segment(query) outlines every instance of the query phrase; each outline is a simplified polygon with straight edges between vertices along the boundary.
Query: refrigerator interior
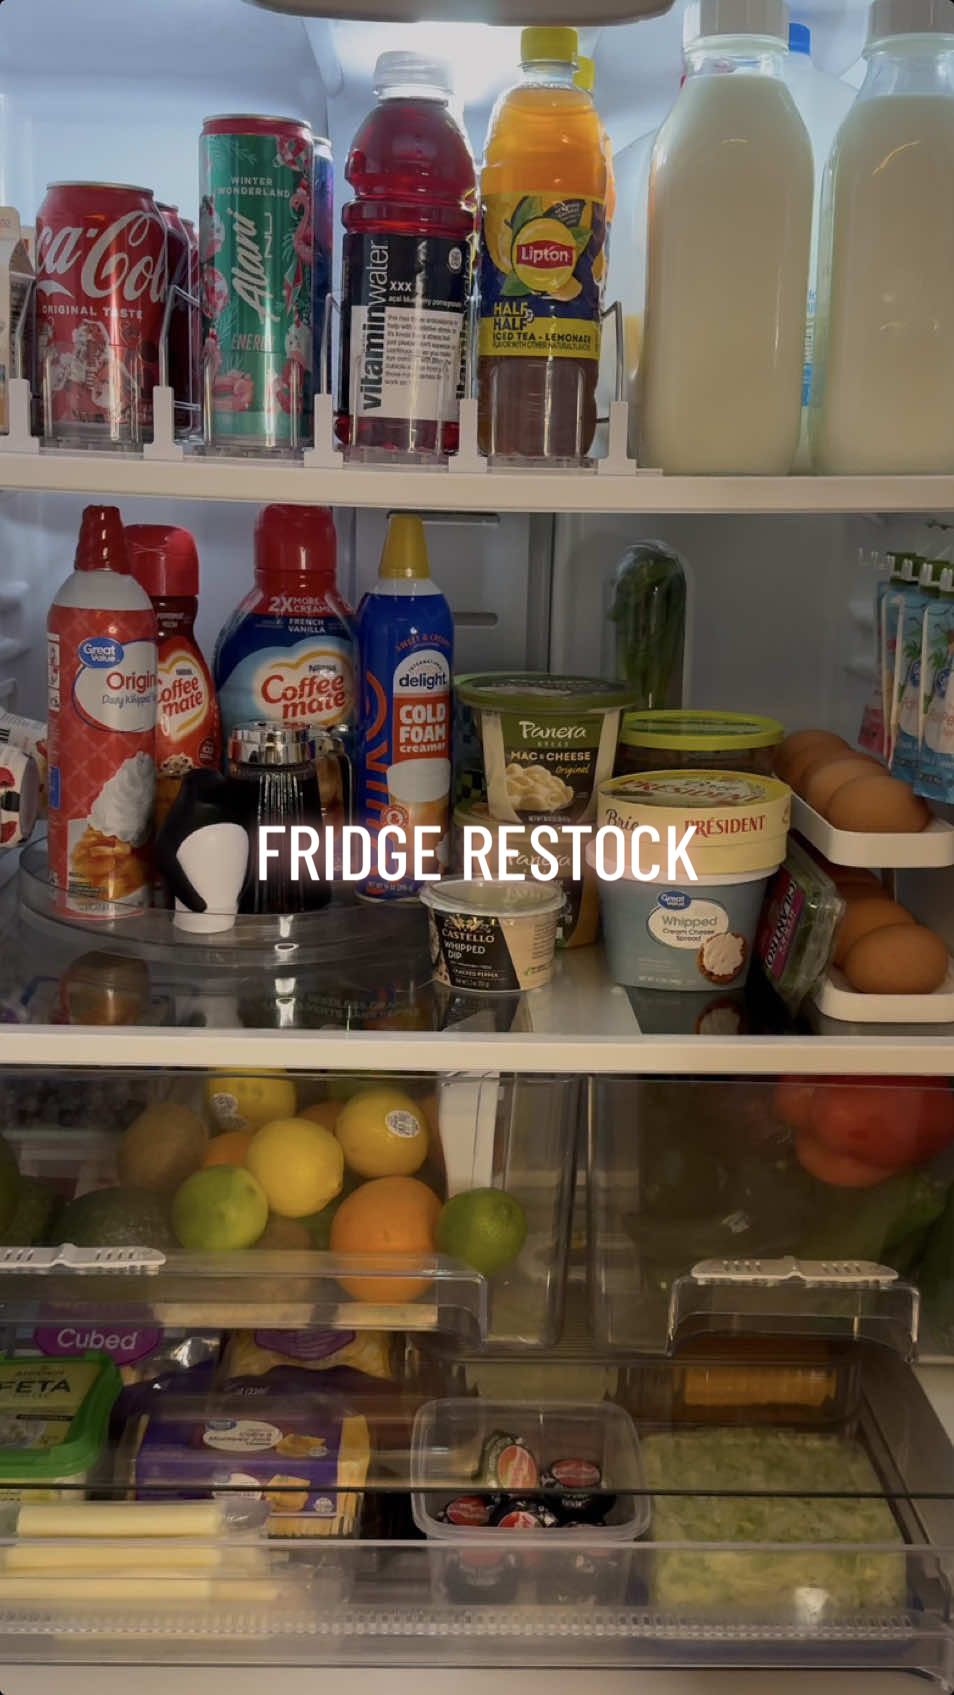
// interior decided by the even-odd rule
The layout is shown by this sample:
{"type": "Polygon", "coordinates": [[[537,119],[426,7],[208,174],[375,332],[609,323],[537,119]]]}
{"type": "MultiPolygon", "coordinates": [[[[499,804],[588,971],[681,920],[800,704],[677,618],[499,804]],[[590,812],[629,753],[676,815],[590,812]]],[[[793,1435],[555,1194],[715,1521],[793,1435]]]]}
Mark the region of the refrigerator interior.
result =
{"type": "MultiPolygon", "coordinates": [[[[835,1057],[755,988],[737,1047],[658,997],[640,1007],[606,980],[597,949],[566,958],[555,989],[464,1018],[450,996],[434,995],[426,960],[333,948],[301,972],[274,956],[173,960],[159,947],[129,973],[88,959],[107,950],[52,925],[10,855],[3,866],[0,998],[43,1029],[43,1048],[0,1036],[2,1124],[23,1186],[56,1212],[104,1191],[118,1228],[18,1231],[12,1211],[0,1233],[0,1350],[16,1359],[106,1352],[123,1378],[88,1477],[17,1484],[0,1503],[0,1660],[16,1663],[370,1667],[747,1668],[922,1672],[954,1689],[954,1454],[913,1372],[916,1358],[954,1355],[953,1169],[947,1149],[913,1148],[886,1207],[806,1173],[779,1089],[804,1069],[819,1110],[874,1072],[945,1077],[951,1031],[842,1036],[835,1057]],[[169,1193],[131,1229],[123,1138],[142,1110],[178,1108],[215,1131],[215,1079],[244,1071],[291,1079],[294,1112],[378,1087],[400,1095],[424,1121],[428,1153],[417,1170],[440,1206],[478,1187],[518,1201],[527,1234],[502,1270],[482,1271],[454,1251],[353,1252],[305,1226],[239,1252],[171,1232],[169,1193]],[[576,1508],[541,1470],[563,1459],[591,1468],[576,1508]],[[517,1451],[519,1490],[492,1473],[487,1450],[501,1433],[517,1451]],[[517,1538],[491,1521],[510,1507],[535,1518],[540,1534],[517,1538]],[[160,1413],[175,1429],[158,1439],[153,1473],[135,1470],[160,1413]],[[332,1448],[339,1469],[313,1489],[310,1463],[332,1448]],[[350,1474],[339,1459],[344,1418],[361,1452],[350,1474]],[[448,1523],[447,1507],[464,1495],[471,1519],[448,1523]]],[[[418,478],[432,568],[454,611],[458,669],[613,675],[612,577],[628,545],[658,539],[684,558],[689,586],[683,703],[826,726],[854,742],[873,679],[874,556],[915,542],[945,510],[878,511],[795,494],[790,511],[660,510],[607,494],[607,511],[520,510],[507,492],[470,511],[418,478]]],[[[333,142],[339,214],[349,139],[368,108],[376,54],[405,46],[447,55],[477,157],[493,101],[515,73],[518,32],[465,23],[369,24],[284,16],[234,0],[7,0],[0,12],[0,198],[31,221],[47,183],[66,176],[150,182],[187,212],[197,203],[196,136],[210,111],[297,112],[333,142]]],[[[64,490],[7,487],[0,498],[0,707],[44,717],[46,610],[71,563],[82,507],[115,493],[108,459],[64,490]]],[[[641,23],[581,30],[619,167],[618,255],[638,247],[645,145],[678,91],[684,5],[641,23]]],[[[177,522],[195,534],[202,563],[197,637],[205,653],[252,580],[254,500],[193,499],[184,481],[171,498],[122,495],[125,523],[177,522]]],[[[355,606],[377,573],[387,511],[342,500],[335,505],[341,592],[355,606]]],[[[813,28],[816,63],[857,86],[865,7],[806,0],[793,11],[813,28]]],[[[954,947],[954,869],[897,873],[898,895],[954,947]]]]}

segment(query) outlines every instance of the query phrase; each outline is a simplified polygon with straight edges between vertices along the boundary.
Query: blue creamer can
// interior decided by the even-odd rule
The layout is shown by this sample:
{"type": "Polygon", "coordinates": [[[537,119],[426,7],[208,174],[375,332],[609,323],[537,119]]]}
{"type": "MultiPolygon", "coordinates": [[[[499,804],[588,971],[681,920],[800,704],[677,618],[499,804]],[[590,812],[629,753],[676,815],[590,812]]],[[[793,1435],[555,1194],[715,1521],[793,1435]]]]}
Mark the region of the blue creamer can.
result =
{"type": "Polygon", "coordinates": [[[422,521],[416,515],[395,514],[390,521],[377,581],[360,605],[355,624],[357,663],[356,821],[369,829],[373,843],[371,872],[358,891],[366,899],[407,900],[415,897],[421,881],[415,874],[415,846],[419,853],[418,867],[426,874],[442,871],[447,862],[451,786],[453,622],[450,606],[432,579],[422,521]]]}

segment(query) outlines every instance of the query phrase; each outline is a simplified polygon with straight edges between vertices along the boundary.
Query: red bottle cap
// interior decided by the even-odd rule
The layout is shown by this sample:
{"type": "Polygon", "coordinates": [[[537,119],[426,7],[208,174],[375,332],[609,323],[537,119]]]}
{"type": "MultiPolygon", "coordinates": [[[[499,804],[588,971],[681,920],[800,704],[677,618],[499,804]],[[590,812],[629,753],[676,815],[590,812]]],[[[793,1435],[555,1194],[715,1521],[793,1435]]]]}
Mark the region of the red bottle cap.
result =
{"type": "Polygon", "coordinates": [[[334,523],[330,508],[285,504],[272,504],[263,509],[257,520],[255,534],[255,571],[259,581],[277,577],[308,576],[316,587],[334,588],[336,584],[337,547],[334,523]]]}
{"type": "Polygon", "coordinates": [[[129,525],[125,531],[131,572],[150,598],[197,598],[199,584],[199,565],[195,539],[186,529],[170,525],[129,525]]]}
{"type": "Polygon", "coordinates": [[[121,574],[129,574],[129,564],[121,515],[117,506],[89,506],[83,511],[74,564],[77,571],[111,570],[121,574]]]}

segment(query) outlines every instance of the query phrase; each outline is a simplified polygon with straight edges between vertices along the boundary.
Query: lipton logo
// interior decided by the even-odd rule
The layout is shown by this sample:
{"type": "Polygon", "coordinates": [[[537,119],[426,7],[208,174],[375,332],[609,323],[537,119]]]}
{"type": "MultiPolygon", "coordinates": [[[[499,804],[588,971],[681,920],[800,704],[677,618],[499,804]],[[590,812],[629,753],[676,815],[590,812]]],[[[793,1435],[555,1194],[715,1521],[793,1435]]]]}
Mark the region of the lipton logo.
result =
{"type": "Polygon", "coordinates": [[[539,270],[572,268],[575,264],[576,252],[572,244],[552,240],[543,242],[536,241],[518,242],[516,253],[517,264],[539,270]]]}
{"type": "Polygon", "coordinates": [[[119,641],[106,637],[94,637],[83,641],[78,648],[78,654],[83,665],[97,669],[106,669],[122,663],[124,655],[124,647],[119,641]]]}

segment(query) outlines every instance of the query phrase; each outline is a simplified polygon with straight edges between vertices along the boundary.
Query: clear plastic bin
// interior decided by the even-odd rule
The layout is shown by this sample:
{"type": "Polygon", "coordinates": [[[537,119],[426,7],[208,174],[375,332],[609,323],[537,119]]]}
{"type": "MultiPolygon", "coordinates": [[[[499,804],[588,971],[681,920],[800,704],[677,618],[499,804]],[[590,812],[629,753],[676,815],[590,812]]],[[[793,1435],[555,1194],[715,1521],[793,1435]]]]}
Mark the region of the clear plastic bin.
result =
{"type": "Polygon", "coordinates": [[[853,1260],[879,1263],[915,1285],[921,1295],[921,1350],[930,1354],[954,1352],[954,1097],[945,1079],[927,1078],[592,1078],[587,1175],[590,1323],[599,1344],[651,1353],[666,1346],[673,1284],[701,1260],[853,1260]]]}
{"type": "Polygon", "coordinates": [[[25,1071],[0,1070],[0,1295],[6,1320],[47,1328],[68,1316],[72,1326],[123,1322],[163,1328],[266,1326],[270,1329],[333,1328],[448,1332],[479,1346],[543,1347],[557,1339],[562,1323],[579,1095],[577,1079],[515,1076],[123,1071],[25,1071]],[[283,1143],[251,1172],[263,1212],[233,1239],[223,1239],[215,1218],[216,1196],[194,1198],[183,1228],[182,1190],[210,1177],[206,1161],[223,1153],[222,1168],[248,1168],[249,1142],[268,1122],[311,1120],[312,1134],[294,1169],[283,1143]],[[488,1224],[480,1214],[442,1236],[439,1216],[446,1201],[473,1191],[504,1191],[517,1205],[509,1259],[495,1236],[492,1268],[485,1274],[488,1224]]]}
{"type": "Polygon", "coordinates": [[[552,1598],[554,1582],[567,1602],[622,1602],[631,1576],[627,1547],[647,1529],[649,1510],[636,1432],[628,1413],[609,1403],[589,1406],[567,1402],[498,1402],[464,1398],[436,1400],[422,1406],[415,1419],[411,1460],[413,1517],[418,1529],[430,1539],[447,1545],[433,1569],[436,1594],[444,1601],[482,1603],[535,1600],[542,1580],[548,1587],[541,1598],[552,1598]],[[501,1496],[501,1506],[536,1505],[565,1521],[540,1527],[540,1535],[490,1524],[477,1528],[446,1522],[439,1516],[449,1503],[465,1495],[489,1508],[501,1496]],[[523,1485],[493,1486],[481,1467],[486,1443],[510,1434],[528,1452],[539,1475],[523,1485]],[[551,1467],[570,1459],[598,1469],[599,1481],[575,1493],[553,1489],[551,1467]],[[543,1574],[535,1556],[540,1540],[563,1551],[563,1564],[548,1563],[543,1574]],[[572,1522],[574,1512],[581,1521],[588,1515],[603,1522],[572,1522]]]}

